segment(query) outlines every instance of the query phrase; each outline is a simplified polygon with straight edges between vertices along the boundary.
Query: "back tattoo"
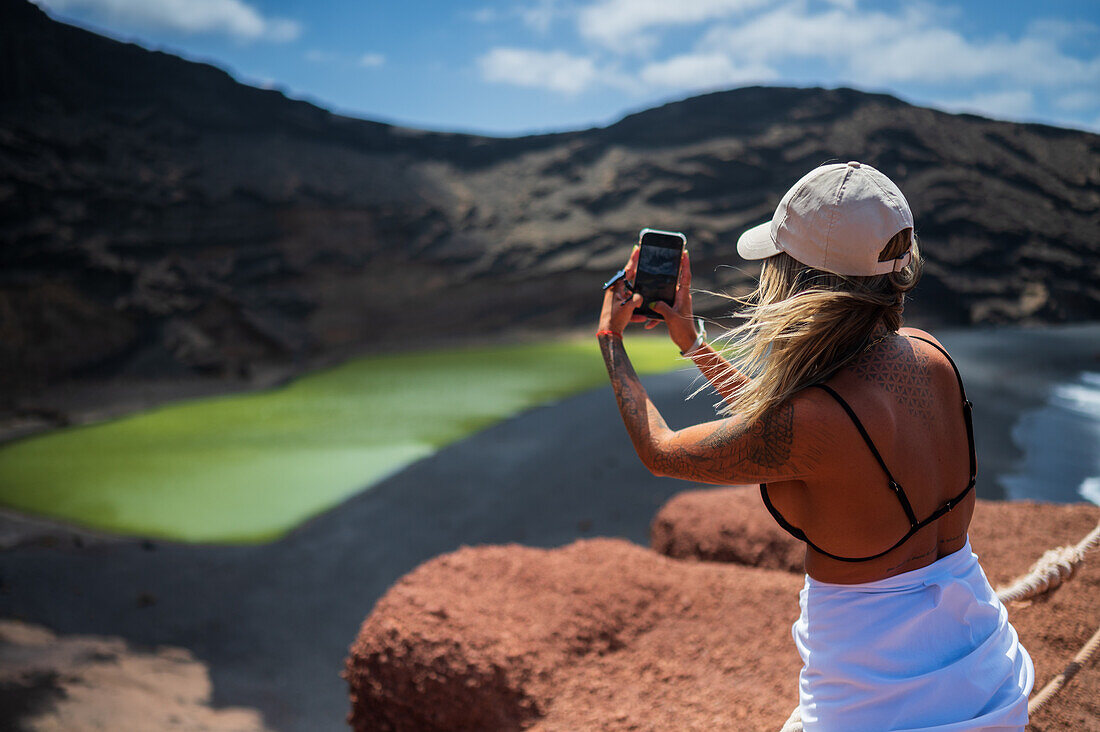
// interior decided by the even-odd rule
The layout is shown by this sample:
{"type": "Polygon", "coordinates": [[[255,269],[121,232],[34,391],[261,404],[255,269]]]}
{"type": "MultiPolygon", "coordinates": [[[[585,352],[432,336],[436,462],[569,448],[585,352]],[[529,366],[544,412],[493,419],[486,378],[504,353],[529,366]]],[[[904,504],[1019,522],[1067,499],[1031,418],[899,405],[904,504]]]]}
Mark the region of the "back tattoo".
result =
{"type": "Polygon", "coordinates": [[[900,336],[885,340],[879,346],[861,354],[852,365],[853,372],[865,381],[880,385],[889,393],[893,395],[911,416],[930,421],[933,415],[932,379],[928,368],[931,360],[928,355],[917,350],[907,338],[900,336]]]}

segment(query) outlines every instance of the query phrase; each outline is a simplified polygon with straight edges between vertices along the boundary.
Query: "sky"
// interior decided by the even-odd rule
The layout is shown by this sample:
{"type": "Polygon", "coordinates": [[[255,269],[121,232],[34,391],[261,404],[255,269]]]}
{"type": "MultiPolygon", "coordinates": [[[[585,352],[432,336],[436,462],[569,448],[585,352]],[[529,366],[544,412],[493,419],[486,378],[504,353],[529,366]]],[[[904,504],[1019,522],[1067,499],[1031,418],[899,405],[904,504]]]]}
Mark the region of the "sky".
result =
{"type": "Polygon", "coordinates": [[[849,87],[892,94],[915,104],[1015,121],[1033,121],[1100,132],[1100,0],[970,0],[965,2],[850,0],[420,0],[36,0],[52,16],[116,38],[218,65],[245,83],[277,89],[341,113],[420,128],[511,135],[605,125],[628,113],[703,92],[752,85],[849,87]]]}

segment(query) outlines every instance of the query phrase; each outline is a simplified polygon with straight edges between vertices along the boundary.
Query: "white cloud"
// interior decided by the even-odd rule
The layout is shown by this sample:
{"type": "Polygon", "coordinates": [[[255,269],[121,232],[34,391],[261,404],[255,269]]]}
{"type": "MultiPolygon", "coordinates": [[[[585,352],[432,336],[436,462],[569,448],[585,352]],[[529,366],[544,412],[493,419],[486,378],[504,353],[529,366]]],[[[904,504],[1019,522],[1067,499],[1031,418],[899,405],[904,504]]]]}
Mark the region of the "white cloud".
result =
{"type": "Polygon", "coordinates": [[[851,67],[853,71],[870,63],[872,59],[879,59],[879,65],[869,68],[863,78],[873,82],[913,81],[939,83],[952,83],[994,79],[1001,79],[1024,85],[1055,86],[1077,84],[1100,84],[1100,58],[1090,63],[1064,54],[1048,40],[1026,37],[1014,41],[1001,39],[983,43],[971,41],[954,31],[938,28],[920,29],[909,36],[853,56],[851,67]]]}
{"type": "Polygon", "coordinates": [[[337,58],[336,54],[316,49],[312,49],[303,54],[304,59],[312,63],[325,63],[333,61],[337,58]]]}
{"type": "Polygon", "coordinates": [[[702,53],[676,56],[666,60],[648,64],[641,69],[639,76],[643,82],[650,85],[668,87],[685,90],[713,88],[771,80],[779,76],[775,70],[763,64],[754,64],[743,66],[736,66],[727,56],[717,53],[702,53]]]}
{"type": "Polygon", "coordinates": [[[383,66],[386,60],[382,53],[364,53],[358,60],[358,65],[367,68],[375,68],[383,66]]]}
{"type": "Polygon", "coordinates": [[[1045,38],[1055,42],[1061,42],[1096,34],[1100,29],[1096,24],[1087,21],[1077,20],[1073,22],[1060,18],[1042,18],[1033,20],[1028,23],[1025,35],[1034,37],[1045,38]]]}
{"type": "Polygon", "coordinates": [[[672,26],[690,25],[733,15],[767,4],[767,0],[600,0],[580,10],[577,17],[578,29],[583,37],[609,48],[622,51],[644,51],[652,48],[656,41],[655,36],[647,31],[672,26]]]}
{"type": "Polygon", "coordinates": [[[545,33],[555,21],[567,15],[571,10],[563,6],[560,0],[536,0],[533,4],[517,8],[517,12],[522,22],[527,26],[540,33],[545,33]]]}
{"type": "Polygon", "coordinates": [[[502,83],[531,88],[540,88],[568,94],[576,94],[594,86],[599,81],[599,74],[595,63],[591,58],[574,56],[562,51],[542,51],[518,48],[498,47],[489,51],[477,61],[483,76],[488,81],[502,83]]]}
{"type": "MultiPolygon", "coordinates": [[[[935,99],[945,108],[1007,118],[1041,118],[1050,110],[1061,110],[1081,120],[1092,118],[1100,103],[1100,54],[1094,41],[1100,30],[1094,23],[1053,18],[1033,19],[1017,34],[961,32],[962,8],[919,1],[884,10],[865,10],[857,0],[528,0],[505,11],[509,19],[541,33],[563,18],[571,20],[575,45],[547,51],[510,47],[493,49],[477,60],[483,80],[568,94],[598,89],[624,91],[635,96],[686,92],[764,82],[846,84],[862,88],[887,89],[910,98],[935,99]],[[679,41],[677,51],[665,51],[672,37],[679,41]]],[[[495,10],[492,19],[503,20],[505,15],[495,10]]]]}
{"type": "Polygon", "coordinates": [[[533,0],[530,2],[512,6],[502,10],[490,7],[482,7],[464,14],[475,22],[482,24],[488,24],[517,19],[526,27],[544,35],[556,21],[575,15],[575,9],[571,4],[567,5],[561,0],[533,0]]]}
{"type": "Polygon", "coordinates": [[[901,38],[911,28],[905,18],[888,16],[881,13],[853,13],[840,9],[836,9],[810,16],[798,5],[792,4],[760,14],[741,24],[717,26],[709,30],[702,38],[700,46],[711,51],[729,54],[732,58],[761,62],[783,61],[793,58],[816,58],[844,60],[860,53],[861,47],[881,43],[881,39],[901,38]]]}
{"type": "Polygon", "coordinates": [[[913,6],[898,15],[876,12],[853,12],[841,7],[818,13],[807,13],[798,2],[757,15],[742,24],[717,26],[706,33],[698,45],[701,51],[727,54],[733,63],[769,63],[773,65],[792,60],[820,60],[850,83],[874,85],[902,82],[965,85],[981,80],[997,80],[1020,86],[1100,85],[1100,56],[1085,61],[1061,51],[1053,37],[1066,30],[1055,24],[1033,24],[1023,36],[1015,40],[1001,37],[986,41],[969,40],[956,31],[941,25],[941,19],[924,6],[913,6]]]}
{"type": "Polygon", "coordinates": [[[1094,109],[1100,109],[1100,91],[1088,90],[1078,90],[1059,96],[1054,102],[1055,106],[1062,110],[1074,112],[1079,112],[1094,109]]]}
{"type": "Polygon", "coordinates": [[[241,0],[40,0],[40,4],[52,11],[63,12],[76,9],[89,10],[108,22],[140,27],[163,29],[191,34],[222,33],[241,40],[289,41],[298,38],[301,33],[301,24],[289,19],[264,17],[257,9],[241,0]]]}

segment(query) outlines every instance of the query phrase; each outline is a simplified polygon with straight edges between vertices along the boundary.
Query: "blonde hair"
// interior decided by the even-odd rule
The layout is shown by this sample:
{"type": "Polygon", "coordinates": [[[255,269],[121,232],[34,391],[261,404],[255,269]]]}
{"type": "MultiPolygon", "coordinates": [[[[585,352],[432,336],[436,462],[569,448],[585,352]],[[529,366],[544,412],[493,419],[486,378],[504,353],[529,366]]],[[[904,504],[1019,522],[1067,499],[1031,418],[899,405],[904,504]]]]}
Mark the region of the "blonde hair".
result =
{"type": "Polygon", "coordinates": [[[749,425],[801,389],[825,380],[863,351],[881,322],[890,333],[901,327],[905,296],[918,282],[923,263],[915,235],[909,227],[892,237],[880,254],[879,261],[893,260],[912,248],[912,259],[901,271],[874,276],[858,277],[842,276],[808,267],[782,252],[765,260],[757,289],[745,299],[735,299],[745,306],[736,316],[745,321],[721,338],[729,341],[722,354],[747,378],[718,412],[739,415],[749,425]]]}

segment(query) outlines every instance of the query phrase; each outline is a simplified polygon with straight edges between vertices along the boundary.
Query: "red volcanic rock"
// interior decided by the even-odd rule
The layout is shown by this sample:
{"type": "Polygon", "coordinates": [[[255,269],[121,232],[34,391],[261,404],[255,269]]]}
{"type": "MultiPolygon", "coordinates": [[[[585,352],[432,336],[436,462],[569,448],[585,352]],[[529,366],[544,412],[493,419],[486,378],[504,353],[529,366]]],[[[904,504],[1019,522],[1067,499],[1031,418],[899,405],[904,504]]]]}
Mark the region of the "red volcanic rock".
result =
{"type": "Polygon", "coordinates": [[[790,574],[739,566],[680,562],[619,539],[590,539],[549,551],[515,545],[465,548],[425,563],[390,589],[364,623],[351,650],[346,673],[351,688],[352,710],[349,720],[355,730],[492,730],[532,728],[541,730],[752,729],[764,720],[777,729],[795,704],[798,659],[788,633],[797,612],[796,595],[802,580],[790,574]]]}
{"type": "MultiPolygon", "coordinates": [[[[996,587],[1006,585],[1029,568],[1042,553],[1057,546],[1076,544],[1100,522],[1100,508],[1089,504],[1059,505],[1028,503],[1005,503],[981,501],[976,509],[970,532],[972,544],[992,584],[996,587]]],[[[1009,617],[1036,664],[1036,691],[1062,671],[1100,625],[1100,549],[1094,549],[1086,557],[1077,574],[1048,597],[1009,605],[1009,617]]],[[[1100,730],[1100,658],[1094,657],[1049,704],[1032,717],[1028,729],[1037,732],[1051,732],[1055,730],[1100,730]]]]}
{"type": "MultiPolygon", "coordinates": [[[[756,486],[735,487],[687,491],[674,497],[661,508],[651,526],[651,547],[662,554],[683,559],[727,562],[801,572],[805,547],[780,529],[763,506],[756,486]]],[[[996,587],[1005,586],[1029,568],[1047,549],[1080,541],[1100,520],[1100,509],[1087,504],[1063,505],[978,500],[969,533],[974,551],[979,555],[990,582],[996,587]]],[[[1100,550],[1088,556],[1084,569],[1063,589],[1033,603],[1014,603],[1010,608],[1011,619],[1037,666],[1037,689],[1062,670],[1100,624],[1096,600],[1100,595],[1100,550]]],[[[1100,729],[1100,664],[1094,663],[1081,670],[1053,703],[1034,716],[1029,730],[1100,729]]]]}
{"type": "MultiPolygon", "coordinates": [[[[398,582],[379,602],[362,626],[346,663],[353,707],[348,719],[355,730],[777,730],[797,703],[798,658],[788,629],[798,613],[797,596],[803,578],[790,570],[789,546],[775,545],[788,559],[762,556],[768,533],[747,504],[749,492],[733,489],[696,492],[674,500],[662,511],[671,546],[690,546],[689,518],[697,526],[723,526],[727,533],[694,539],[715,556],[748,557],[780,569],[670,558],[618,539],[593,539],[550,550],[515,545],[467,547],[427,562],[398,582]],[[732,519],[710,522],[691,516],[691,505],[740,518],[742,529],[732,519]],[[717,546],[734,538],[734,551],[717,546]]],[[[1001,584],[1024,572],[1045,549],[1078,541],[1100,518],[1097,507],[980,503],[971,537],[993,584],[1001,584]]],[[[1047,599],[1011,605],[1010,615],[1037,666],[1037,689],[1062,669],[1100,623],[1100,555],[1091,555],[1077,576],[1047,599]]],[[[1100,674],[1095,663],[1079,673],[1048,707],[1035,715],[1029,730],[1100,729],[1100,674]]]]}
{"type": "Polygon", "coordinates": [[[799,573],[803,572],[805,547],[780,528],[764,507],[756,485],[686,491],[675,496],[662,507],[652,522],[650,530],[651,546],[657,552],[675,558],[727,562],[799,573]]]}

